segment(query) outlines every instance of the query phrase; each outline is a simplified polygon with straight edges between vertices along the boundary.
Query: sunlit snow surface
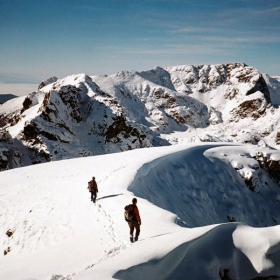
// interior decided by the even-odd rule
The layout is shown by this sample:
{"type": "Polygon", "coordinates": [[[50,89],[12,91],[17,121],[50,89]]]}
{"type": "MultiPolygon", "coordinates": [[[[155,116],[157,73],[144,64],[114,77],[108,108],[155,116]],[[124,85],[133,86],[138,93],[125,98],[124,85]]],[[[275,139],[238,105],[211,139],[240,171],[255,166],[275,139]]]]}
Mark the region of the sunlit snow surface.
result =
{"type": "MultiPolygon", "coordinates": [[[[0,172],[0,244],[1,248],[0,271],[0,279],[38,279],[58,280],[69,279],[220,279],[226,275],[234,279],[252,279],[258,276],[280,276],[280,228],[277,224],[280,220],[279,202],[280,190],[276,183],[259,170],[260,187],[256,193],[248,189],[240,173],[250,171],[252,166],[249,155],[257,152],[257,146],[216,143],[204,143],[197,145],[178,145],[166,147],[135,150],[121,153],[54,162],[0,172]],[[124,206],[130,203],[133,196],[138,197],[138,205],[142,221],[140,240],[136,243],[130,245],[128,225],[123,218],[124,206]],[[96,205],[91,203],[87,183],[94,174],[99,188],[98,199],[96,205]],[[237,222],[229,223],[228,218],[233,218],[237,222]]],[[[279,151],[273,151],[267,156],[279,158],[279,151]]]]}

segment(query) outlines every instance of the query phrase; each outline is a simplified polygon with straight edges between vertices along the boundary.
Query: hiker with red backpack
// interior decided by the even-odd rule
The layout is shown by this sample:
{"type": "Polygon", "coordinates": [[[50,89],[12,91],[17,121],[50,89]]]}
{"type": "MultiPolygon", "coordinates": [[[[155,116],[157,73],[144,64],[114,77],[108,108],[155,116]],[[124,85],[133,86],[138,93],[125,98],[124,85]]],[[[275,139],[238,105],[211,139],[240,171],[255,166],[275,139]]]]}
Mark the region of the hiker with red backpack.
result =
{"type": "Polygon", "coordinates": [[[96,203],[97,194],[98,190],[97,184],[95,178],[96,177],[92,177],[92,180],[88,182],[88,188],[91,193],[91,201],[93,201],[93,203],[96,203]]]}
{"type": "Polygon", "coordinates": [[[140,232],[141,220],[138,208],[136,204],[137,204],[137,199],[135,198],[132,199],[132,204],[127,205],[125,208],[125,219],[128,223],[130,230],[130,240],[132,243],[136,241],[138,241],[138,239],[140,232]],[[134,229],[136,229],[136,231],[134,239],[133,238],[134,229]]]}

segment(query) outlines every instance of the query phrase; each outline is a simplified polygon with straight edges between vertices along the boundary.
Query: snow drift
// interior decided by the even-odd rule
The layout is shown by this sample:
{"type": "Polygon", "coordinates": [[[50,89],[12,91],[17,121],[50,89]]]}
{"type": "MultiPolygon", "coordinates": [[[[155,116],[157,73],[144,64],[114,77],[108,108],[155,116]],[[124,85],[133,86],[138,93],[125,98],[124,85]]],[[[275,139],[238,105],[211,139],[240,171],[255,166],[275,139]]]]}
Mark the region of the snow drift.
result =
{"type": "MultiPolygon", "coordinates": [[[[276,181],[269,177],[269,172],[261,167],[255,170],[261,182],[267,180],[267,185],[260,184],[258,192],[250,190],[241,175],[240,170],[253,170],[252,157],[262,149],[251,145],[204,144],[197,145],[177,145],[166,147],[142,149],[119,153],[49,163],[1,172],[0,190],[1,228],[0,243],[2,254],[0,264],[0,279],[69,279],[257,279],[276,279],[280,277],[280,238],[278,221],[280,217],[278,209],[280,190],[276,181]],[[130,245],[128,227],[123,218],[123,208],[139,192],[138,204],[142,221],[140,240],[130,245]],[[97,206],[91,203],[87,189],[87,182],[93,174],[97,178],[99,189],[97,206]],[[231,213],[236,222],[223,223],[231,213]],[[152,183],[156,193],[151,193],[152,183]]],[[[278,159],[279,151],[267,149],[265,155],[269,158],[278,159]]]]}

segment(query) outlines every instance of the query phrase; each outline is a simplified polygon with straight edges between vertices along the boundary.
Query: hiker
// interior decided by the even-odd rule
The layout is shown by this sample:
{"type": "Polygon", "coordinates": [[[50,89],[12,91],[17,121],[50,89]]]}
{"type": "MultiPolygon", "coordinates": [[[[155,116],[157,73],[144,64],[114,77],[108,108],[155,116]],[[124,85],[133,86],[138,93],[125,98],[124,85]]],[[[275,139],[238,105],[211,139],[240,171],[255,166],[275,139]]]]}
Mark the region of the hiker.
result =
{"type": "Polygon", "coordinates": [[[88,188],[91,193],[91,201],[93,201],[93,203],[96,203],[97,194],[98,190],[97,184],[95,178],[96,177],[92,177],[92,179],[89,183],[88,181],[88,188]]]}
{"type": "Polygon", "coordinates": [[[132,214],[132,218],[130,222],[129,220],[128,223],[130,230],[130,242],[137,241],[140,233],[141,220],[138,208],[136,204],[137,204],[137,199],[135,198],[133,198],[132,201],[133,204],[129,206],[133,206],[132,214]],[[135,236],[133,241],[133,234],[135,228],[136,230],[135,236]]]}

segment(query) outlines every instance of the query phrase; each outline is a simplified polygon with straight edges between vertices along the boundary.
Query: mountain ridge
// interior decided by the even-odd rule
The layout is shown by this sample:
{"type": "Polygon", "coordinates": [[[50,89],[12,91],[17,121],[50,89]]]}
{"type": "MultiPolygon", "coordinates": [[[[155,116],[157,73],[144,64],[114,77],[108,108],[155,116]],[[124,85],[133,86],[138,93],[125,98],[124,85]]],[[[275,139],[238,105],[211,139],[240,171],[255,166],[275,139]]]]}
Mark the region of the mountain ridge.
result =
{"type": "Polygon", "coordinates": [[[279,112],[280,98],[280,84],[278,80],[258,72],[255,68],[242,63],[229,63],[212,65],[187,65],[168,67],[157,67],[151,70],[139,72],[135,71],[123,71],[110,75],[89,76],[85,74],[71,75],[61,79],[54,77],[44,81],[38,86],[38,91],[31,93],[24,98],[17,98],[0,105],[0,169],[4,170],[48,161],[110,153],[145,147],[176,144],[183,142],[233,142],[257,144],[278,149],[280,144],[279,112]],[[181,130],[183,137],[176,136],[181,130]]]}

